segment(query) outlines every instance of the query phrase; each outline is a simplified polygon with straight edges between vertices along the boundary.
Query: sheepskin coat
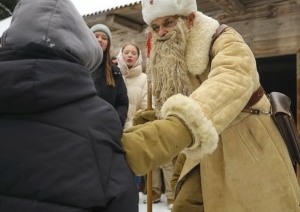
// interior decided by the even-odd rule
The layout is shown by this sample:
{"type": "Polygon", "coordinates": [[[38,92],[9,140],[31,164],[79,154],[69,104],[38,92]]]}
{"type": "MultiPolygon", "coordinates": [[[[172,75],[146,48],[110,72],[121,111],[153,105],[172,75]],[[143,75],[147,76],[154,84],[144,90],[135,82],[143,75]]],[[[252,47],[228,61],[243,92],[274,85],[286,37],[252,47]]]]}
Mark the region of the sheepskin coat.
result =
{"type": "MultiPolygon", "coordinates": [[[[169,98],[163,106],[162,111],[162,116],[175,115],[181,118],[190,129],[195,139],[195,143],[191,147],[184,150],[186,157],[177,185],[196,166],[200,166],[201,185],[205,212],[230,212],[253,211],[257,212],[274,211],[286,211],[293,212],[300,211],[299,203],[300,197],[300,192],[296,177],[285,145],[270,115],[255,115],[241,112],[250,98],[253,92],[257,90],[260,85],[255,59],[251,51],[237,32],[231,28],[227,28],[219,37],[212,47],[212,60],[209,64],[209,56],[211,37],[217,28],[216,21],[198,12],[193,28],[187,53],[187,60],[190,72],[196,76],[200,74],[198,86],[195,82],[195,88],[192,94],[188,97],[179,94],[169,98]],[[203,69],[202,61],[207,61],[207,67],[203,69]],[[206,34],[206,40],[203,39],[206,34]]],[[[265,111],[270,111],[270,103],[266,95],[252,107],[265,111]]]]}
{"type": "MultiPolygon", "coordinates": [[[[191,171],[199,165],[199,182],[202,193],[205,212],[264,212],[268,211],[277,212],[287,211],[292,212],[299,212],[300,191],[294,171],[285,144],[270,115],[257,115],[241,112],[254,92],[260,87],[259,77],[254,56],[252,52],[239,34],[232,28],[226,28],[211,47],[212,37],[219,25],[217,21],[197,11],[193,27],[191,28],[185,57],[189,69],[192,93],[188,96],[178,94],[171,97],[163,104],[160,117],[165,118],[171,115],[179,117],[191,131],[194,141],[192,145],[182,151],[185,156],[177,183],[176,191],[182,196],[186,195],[180,191],[180,185],[189,180],[191,171]],[[212,59],[208,58],[211,49],[212,59]]],[[[173,155],[176,150],[168,146],[181,146],[181,141],[174,139],[172,141],[164,143],[166,147],[160,149],[161,153],[159,157],[152,152],[158,153],[157,147],[162,141],[149,145],[145,142],[140,142],[140,149],[148,148],[149,163],[142,164],[137,160],[140,156],[136,154],[136,165],[133,161],[130,166],[144,166],[145,172],[151,169],[148,164],[155,164],[173,155]]],[[[265,94],[252,108],[269,111],[271,105],[265,94]]],[[[125,143],[125,149],[129,148],[125,143]]],[[[139,147],[134,145],[135,150],[139,147]]]]}

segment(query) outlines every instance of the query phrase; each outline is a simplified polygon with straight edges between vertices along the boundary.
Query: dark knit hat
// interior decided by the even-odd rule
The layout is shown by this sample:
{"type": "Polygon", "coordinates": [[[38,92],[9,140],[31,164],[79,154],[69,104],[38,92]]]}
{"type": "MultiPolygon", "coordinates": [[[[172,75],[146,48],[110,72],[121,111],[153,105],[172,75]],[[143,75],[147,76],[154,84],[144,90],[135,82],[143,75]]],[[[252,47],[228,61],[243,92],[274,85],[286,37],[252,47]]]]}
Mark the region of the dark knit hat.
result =
{"type": "Polygon", "coordinates": [[[90,28],[93,33],[98,32],[102,32],[106,34],[108,36],[110,41],[112,40],[112,35],[110,30],[106,25],[102,24],[97,24],[95,25],[90,28]]]}

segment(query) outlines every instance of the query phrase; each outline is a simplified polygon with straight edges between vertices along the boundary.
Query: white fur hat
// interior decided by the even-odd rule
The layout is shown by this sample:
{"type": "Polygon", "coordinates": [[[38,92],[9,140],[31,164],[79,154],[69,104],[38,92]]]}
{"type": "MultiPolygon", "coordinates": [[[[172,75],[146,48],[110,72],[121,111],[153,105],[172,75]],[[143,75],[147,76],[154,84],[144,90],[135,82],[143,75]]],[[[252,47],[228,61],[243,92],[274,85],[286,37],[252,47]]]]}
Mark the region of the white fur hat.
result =
{"type": "Polygon", "coordinates": [[[175,15],[186,16],[193,12],[197,12],[197,5],[196,0],[142,0],[142,13],[144,21],[149,25],[150,25],[153,20],[160,17],[169,16],[175,15]]]}

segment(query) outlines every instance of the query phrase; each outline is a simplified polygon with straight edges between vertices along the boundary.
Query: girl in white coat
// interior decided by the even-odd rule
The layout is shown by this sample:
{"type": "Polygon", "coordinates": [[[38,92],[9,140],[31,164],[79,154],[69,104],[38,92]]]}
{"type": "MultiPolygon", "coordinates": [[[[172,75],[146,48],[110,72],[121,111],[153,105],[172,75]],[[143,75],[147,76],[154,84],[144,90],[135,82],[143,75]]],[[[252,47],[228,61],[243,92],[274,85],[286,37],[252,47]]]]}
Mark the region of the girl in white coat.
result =
{"type": "Polygon", "coordinates": [[[127,119],[125,123],[125,128],[132,126],[132,118],[136,112],[142,109],[146,109],[147,105],[147,74],[143,73],[142,66],[142,59],[141,52],[139,48],[136,44],[125,44],[120,50],[118,57],[118,65],[120,69],[124,79],[127,88],[127,92],[129,100],[129,107],[127,115],[127,119]]]}

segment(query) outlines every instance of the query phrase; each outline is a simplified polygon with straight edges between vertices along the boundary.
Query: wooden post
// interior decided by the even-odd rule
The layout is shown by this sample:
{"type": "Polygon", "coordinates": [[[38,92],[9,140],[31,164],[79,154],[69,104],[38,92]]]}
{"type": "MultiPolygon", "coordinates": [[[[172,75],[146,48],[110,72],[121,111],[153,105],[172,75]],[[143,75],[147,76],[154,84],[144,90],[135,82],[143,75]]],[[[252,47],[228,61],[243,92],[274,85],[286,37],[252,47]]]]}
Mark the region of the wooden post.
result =
{"type": "MultiPolygon", "coordinates": [[[[299,94],[300,90],[300,49],[296,54],[296,86],[297,102],[296,119],[298,134],[300,131],[300,92],[299,94]]],[[[300,186],[300,166],[298,163],[297,168],[297,177],[298,183],[300,186]]]]}
{"type": "MultiPolygon", "coordinates": [[[[147,175],[147,212],[152,212],[152,174],[152,170],[150,170],[147,175]]],[[[147,64],[147,69],[146,67],[147,73],[147,79],[148,77],[147,86],[147,110],[152,110],[152,86],[151,79],[152,79],[149,75],[149,64],[147,64]]],[[[151,32],[148,32],[147,35],[146,43],[147,57],[147,62],[149,62],[150,55],[152,44],[152,36],[151,32]]]]}
{"type": "MultiPolygon", "coordinates": [[[[149,171],[147,174],[147,184],[147,212],[152,212],[152,171],[149,171]]],[[[148,78],[147,91],[147,110],[152,110],[152,85],[150,80],[148,78]]]]}

